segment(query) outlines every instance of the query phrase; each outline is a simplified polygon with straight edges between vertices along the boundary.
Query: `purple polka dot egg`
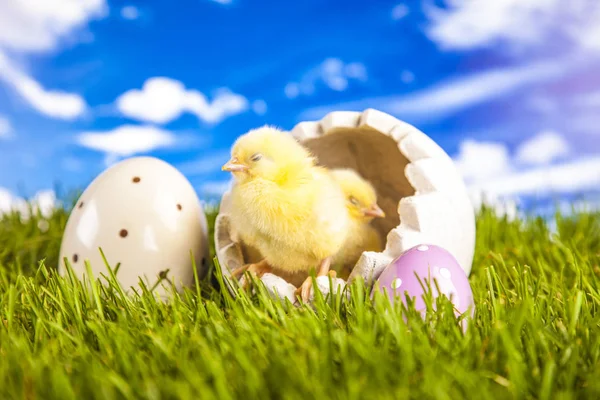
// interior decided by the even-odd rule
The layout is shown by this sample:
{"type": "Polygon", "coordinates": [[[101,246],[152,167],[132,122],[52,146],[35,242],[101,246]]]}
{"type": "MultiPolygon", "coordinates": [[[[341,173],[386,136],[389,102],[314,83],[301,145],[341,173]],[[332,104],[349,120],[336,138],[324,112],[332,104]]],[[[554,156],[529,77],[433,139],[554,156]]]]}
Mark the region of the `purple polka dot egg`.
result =
{"type": "Polygon", "coordinates": [[[414,300],[415,309],[423,314],[426,312],[425,293],[423,289],[427,290],[429,284],[431,288],[431,297],[435,300],[440,294],[437,289],[453,303],[456,316],[460,315],[470,310],[471,316],[474,312],[474,304],[472,291],[466,274],[452,254],[440,246],[425,244],[421,244],[406,251],[386,267],[377,280],[374,289],[385,293],[392,303],[395,299],[399,299],[407,305],[406,294],[414,300]]]}

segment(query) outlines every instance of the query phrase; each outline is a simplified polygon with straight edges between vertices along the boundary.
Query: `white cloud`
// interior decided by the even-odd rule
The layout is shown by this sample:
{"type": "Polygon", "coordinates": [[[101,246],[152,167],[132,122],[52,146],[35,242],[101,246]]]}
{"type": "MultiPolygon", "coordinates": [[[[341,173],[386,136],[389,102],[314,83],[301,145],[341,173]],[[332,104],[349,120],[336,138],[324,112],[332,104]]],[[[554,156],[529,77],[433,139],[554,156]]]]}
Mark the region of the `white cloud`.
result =
{"type": "Polygon", "coordinates": [[[356,62],[347,63],[337,58],[328,58],[320,64],[303,75],[299,82],[290,82],[284,87],[284,92],[288,98],[292,99],[302,95],[311,95],[315,92],[317,85],[323,84],[333,91],[342,91],[346,90],[351,80],[364,81],[368,79],[366,67],[362,63],[356,62]]]}
{"type": "Polygon", "coordinates": [[[86,109],[86,104],[82,97],[76,94],[68,93],[60,91],[50,91],[45,89],[36,81],[23,72],[18,68],[0,51],[0,79],[12,86],[15,91],[35,109],[39,112],[47,116],[60,119],[71,120],[83,114],[86,109]]]}
{"type": "Polygon", "coordinates": [[[289,82],[284,88],[284,92],[286,96],[287,97],[291,99],[298,97],[300,94],[300,89],[298,84],[293,82],[289,82]]]}
{"type": "Polygon", "coordinates": [[[7,139],[11,137],[13,133],[12,125],[8,119],[2,115],[0,115],[0,139],[7,139]]]}
{"type": "Polygon", "coordinates": [[[263,115],[266,113],[268,108],[266,102],[263,100],[255,100],[252,104],[252,108],[254,112],[258,115],[263,115]]]}
{"type": "MultiPolygon", "coordinates": [[[[12,192],[5,188],[0,187],[0,215],[13,211],[17,211],[21,213],[22,218],[26,219],[29,217],[28,200],[13,194],[12,192]]],[[[39,210],[42,216],[49,217],[57,205],[55,191],[48,189],[37,192],[29,201],[32,207],[34,213],[39,210]]]]}
{"type": "Polygon", "coordinates": [[[135,6],[130,5],[122,7],[120,13],[122,18],[129,20],[134,20],[138,18],[139,16],[139,10],[135,6]]]}
{"type": "Polygon", "coordinates": [[[210,123],[217,123],[228,117],[242,113],[248,109],[248,101],[244,96],[232,92],[228,89],[222,88],[214,95],[212,102],[209,102],[205,95],[197,91],[188,91],[189,101],[188,106],[190,112],[194,114],[200,119],[210,123]]]}
{"type": "Polygon", "coordinates": [[[550,166],[539,167],[523,171],[515,172],[494,179],[490,179],[471,185],[471,190],[505,196],[516,195],[540,195],[577,193],[592,190],[597,190],[600,185],[600,156],[596,156],[550,166]]]}
{"type": "Polygon", "coordinates": [[[464,140],[459,146],[459,153],[454,160],[456,166],[466,181],[473,180],[478,181],[501,174],[505,174],[506,172],[511,170],[511,162],[508,149],[503,143],[487,142],[479,142],[472,140],[464,140]]]}
{"type": "Polygon", "coordinates": [[[76,30],[83,28],[92,19],[100,18],[106,15],[107,7],[105,0],[2,0],[0,4],[0,47],[18,51],[31,52],[40,52],[54,50],[61,39],[65,39],[76,30]]]}
{"type": "MultiPolygon", "coordinates": [[[[493,209],[497,216],[502,217],[506,216],[509,220],[513,220],[520,215],[519,207],[521,203],[519,199],[525,196],[530,196],[545,199],[554,196],[594,192],[600,185],[600,156],[563,163],[553,166],[538,167],[531,169],[501,173],[496,176],[489,176],[485,179],[479,179],[467,185],[468,193],[473,205],[478,210],[483,204],[493,209]]],[[[536,213],[542,213],[542,209],[536,206],[536,213]]]]}
{"type": "Polygon", "coordinates": [[[108,9],[105,0],[0,0],[0,79],[10,86],[28,103],[39,112],[50,117],[69,120],[81,115],[86,107],[85,101],[79,95],[57,91],[47,90],[38,82],[26,73],[7,55],[15,53],[42,53],[56,50],[61,42],[72,39],[75,32],[81,32],[79,39],[92,34],[83,30],[90,20],[104,17],[108,9]]]}
{"type": "Polygon", "coordinates": [[[559,76],[565,71],[567,63],[563,64],[551,62],[541,62],[524,66],[501,68],[486,71],[447,81],[429,88],[405,95],[396,95],[372,98],[330,106],[311,108],[301,115],[306,119],[315,119],[320,118],[329,112],[340,109],[361,111],[367,108],[374,108],[404,118],[409,118],[413,120],[427,120],[445,117],[473,106],[508,95],[535,83],[559,76]]]}
{"type": "MultiPolygon", "coordinates": [[[[114,161],[119,157],[126,157],[141,153],[149,152],[161,148],[173,146],[176,140],[175,136],[170,132],[151,126],[142,126],[124,125],[110,131],[102,132],[84,132],[76,136],[76,140],[78,144],[84,147],[103,152],[110,156],[106,159],[114,161]]],[[[107,161],[108,164],[112,163],[107,161]]]]}
{"type": "Polygon", "coordinates": [[[231,180],[227,181],[210,181],[206,182],[199,187],[199,192],[204,195],[211,196],[221,196],[227,191],[231,188],[232,182],[231,180]]]}
{"type": "Polygon", "coordinates": [[[244,96],[233,93],[226,89],[219,90],[215,95],[211,103],[204,94],[195,90],[189,90],[179,81],[164,77],[155,77],[146,80],[141,90],[133,89],[122,94],[116,101],[117,108],[125,115],[135,119],[157,123],[167,123],[177,118],[184,112],[190,112],[205,122],[217,123],[228,117],[241,113],[247,110],[249,106],[248,101],[244,96]]]}
{"type": "Polygon", "coordinates": [[[397,20],[403,19],[405,17],[409,14],[410,10],[406,4],[399,4],[392,8],[392,19],[397,20]]]}
{"type": "Polygon", "coordinates": [[[524,142],[511,158],[507,145],[501,143],[485,142],[477,142],[469,139],[461,143],[459,152],[454,159],[457,168],[465,180],[472,201],[477,209],[483,204],[493,208],[498,215],[506,215],[510,218],[517,217],[518,198],[522,196],[532,196],[545,197],[556,194],[570,194],[585,193],[596,190],[600,187],[600,156],[577,159],[553,165],[547,165],[564,155],[558,153],[556,143],[563,142],[563,138],[556,134],[548,134],[543,132],[524,142]],[[517,168],[519,162],[523,163],[528,159],[531,168],[517,168]],[[534,152],[537,143],[537,150],[541,156],[534,152]]]}
{"type": "Polygon", "coordinates": [[[556,160],[566,157],[571,153],[571,149],[569,143],[558,133],[550,131],[542,132],[530,139],[520,145],[516,152],[515,160],[519,163],[523,164],[540,165],[549,164],[556,160]]]}
{"type": "Polygon", "coordinates": [[[13,207],[13,202],[14,196],[11,192],[4,188],[0,187],[0,215],[6,212],[10,212],[13,207]]]}
{"type": "Polygon", "coordinates": [[[513,131],[524,124],[530,127],[530,129],[540,126],[546,126],[568,134],[568,138],[575,147],[585,148],[587,153],[600,152],[600,129],[597,128],[600,124],[600,92],[593,80],[579,74],[572,74],[571,79],[561,84],[564,85],[577,87],[582,81],[587,83],[576,92],[564,91],[555,92],[547,87],[541,87],[541,92],[530,96],[528,100],[522,103],[526,108],[515,117],[511,117],[508,125],[503,124],[508,131],[513,131]]]}
{"type": "Polygon", "coordinates": [[[186,106],[186,96],[187,92],[184,86],[181,82],[166,78],[149,78],[144,84],[141,90],[133,89],[126,92],[119,97],[116,101],[117,108],[125,115],[137,119],[159,123],[166,123],[176,118],[182,113],[186,106]]]}
{"type": "Polygon", "coordinates": [[[567,38],[582,48],[600,50],[600,6],[596,0],[572,0],[567,2],[560,0],[504,0],[484,1],[462,0],[446,0],[446,9],[430,5],[424,9],[430,21],[426,29],[427,35],[444,49],[472,49],[497,44],[507,44],[512,47],[526,48],[550,42],[559,38],[567,38]]]}
{"type": "Polygon", "coordinates": [[[230,150],[216,150],[202,156],[195,160],[179,164],[178,169],[188,176],[208,174],[210,173],[219,171],[223,165],[227,162],[230,157],[230,150]]]}
{"type": "Polygon", "coordinates": [[[552,193],[575,193],[600,187],[600,156],[579,159],[550,166],[542,164],[533,168],[517,170],[514,166],[514,160],[510,160],[507,147],[499,143],[484,143],[467,140],[461,144],[459,153],[454,159],[457,168],[465,180],[470,190],[478,194],[482,192],[495,200],[498,196],[517,195],[546,195],[552,193]]]}
{"type": "Polygon", "coordinates": [[[497,194],[483,193],[477,190],[470,190],[468,193],[470,199],[475,209],[478,210],[484,205],[494,210],[495,214],[500,218],[505,217],[509,220],[513,220],[519,215],[519,202],[517,198],[513,197],[507,197],[509,198],[498,196],[497,194]]]}
{"type": "Polygon", "coordinates": [[[497,69],[475,74],[438,85],[420,92],[395,99],[390,102],[389,107],[395,114],[419,116],[432,115],[442,116],[452,114],[477,104],[509,94],[530,84],[541,81],[559,75],[563,70],[561,65],[550,63],[539,63],[521,67],[497,69]]]}
{"type": "MultiPolygon", "coordinates": [[[[600,197],[597,193],[593,193],[582,199],[563,199],[536,207],[536,213],[539,215],[553,217],[556,212],[560,212],[564,216],[571,215],[574,213],[588,213],[600,211],[600,197]]],[[[552,219],[553,226],[552,227],[555,234],[556,232],[555,220],[552,219]]]]}
{"type": "MultiPolygon", "coordinates": [[[[366,81],[368,78],[367,71],[365,65],[359,62],[354,62],[343,65],[342,74],[347,78],[354,79],[362,81],[366,81]]],[[[328,73],[335,74],[339,74],[339,67],[334,62],[334,66],[329,69],[328,73]]]]}
{"type": "Polygon", "coordinates": [[[56,195],[54,191],[49,189],[45,189],[36,193],[33,199],[33,204],[34,202],[36,208],[38,208],[43,216],[47,216],[51,214],[57,204],[56,195]]]}

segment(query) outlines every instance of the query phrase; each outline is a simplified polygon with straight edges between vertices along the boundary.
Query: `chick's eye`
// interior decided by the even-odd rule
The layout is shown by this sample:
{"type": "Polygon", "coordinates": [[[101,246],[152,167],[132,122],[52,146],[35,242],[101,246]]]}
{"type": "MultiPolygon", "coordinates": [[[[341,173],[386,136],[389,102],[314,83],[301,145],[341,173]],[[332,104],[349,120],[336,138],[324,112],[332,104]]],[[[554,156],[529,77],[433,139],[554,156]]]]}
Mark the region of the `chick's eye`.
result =
{"type": "Polygon", "coordinates": [[[353,197],[349,197],[349,201],[352,205],[357,206],[359,205],[359,203],[357,199],[353,197]]]}
{"type": "Polygon", "coordinates": [[[262,159],[262,154],[258,153],[257,153],[253,155],[250,159],[252,162],[256,162],[262,159]]]}

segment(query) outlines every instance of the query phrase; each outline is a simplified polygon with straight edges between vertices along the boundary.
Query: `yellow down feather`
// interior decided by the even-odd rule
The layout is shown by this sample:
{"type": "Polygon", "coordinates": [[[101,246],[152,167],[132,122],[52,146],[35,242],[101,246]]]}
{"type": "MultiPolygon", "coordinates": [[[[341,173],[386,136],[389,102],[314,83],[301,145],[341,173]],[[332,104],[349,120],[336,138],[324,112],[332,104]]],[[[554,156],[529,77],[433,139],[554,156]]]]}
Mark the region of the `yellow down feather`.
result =
{"type": "Polygon", "coordinates": [[[372,185],[352,169],[331,169],[331,175],[340,186],[346,197],[346,208],[350,223],[346,240],[339,252],[334,257],[332,263],[339,270],[342,277],[346,278],[364,251],[374,251],[379,252],[383,250],[383,244],[379,233],[370,222],[375,218],[385,216],[377,204],[377,197],[376,192],[372,185]]]}
{"type": "Polygon", "coordinates": [[[328,171],[315,165],[315,161],[307,149],[288,134],[275,128],[267,126],[250,131],[239,138],[232,147],[230,162],[223,168],[234,173],[235,181],[231,193],[231,213],[232,223],[243,241],[256,248],[272,267],[288,272],[307,272],[312,268],[317,268],[324,259],[337,253],[345,242],[350,222],[345,196],[328,171]]]}

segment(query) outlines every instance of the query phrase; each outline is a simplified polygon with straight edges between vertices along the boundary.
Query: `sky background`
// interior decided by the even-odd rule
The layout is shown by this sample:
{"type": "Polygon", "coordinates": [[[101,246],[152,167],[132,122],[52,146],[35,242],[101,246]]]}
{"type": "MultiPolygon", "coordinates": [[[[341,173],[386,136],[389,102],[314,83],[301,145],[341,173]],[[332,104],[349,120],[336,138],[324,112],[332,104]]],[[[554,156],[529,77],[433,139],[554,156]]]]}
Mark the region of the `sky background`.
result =
{"type": "Polygon", "coordinates": [[[0,211],[31,195],[50,205],[56,183],[65,189],[82,189],[105,168],[121,159],[138,155],[152,155],[171,163],[186,175],[201,197],[218,196],[227,186],[229,176],[220,170],[236,137],[250,129],[269,123],[289,130],[300,121],[320,119],[330,111],[375,108],[412,124],[430,136],[455,160],[476,202],[482,190],[491,199],[508,199],[510,205],[546,211],[558,201],[576,203],[582,198],[600,205],[600,3],[594,0],[400,1],[362,1],[198,0],[125,2],[109,0],[0,0],[0,211]]]}

